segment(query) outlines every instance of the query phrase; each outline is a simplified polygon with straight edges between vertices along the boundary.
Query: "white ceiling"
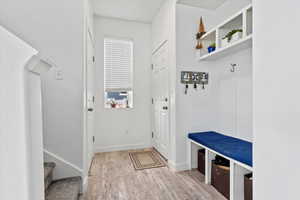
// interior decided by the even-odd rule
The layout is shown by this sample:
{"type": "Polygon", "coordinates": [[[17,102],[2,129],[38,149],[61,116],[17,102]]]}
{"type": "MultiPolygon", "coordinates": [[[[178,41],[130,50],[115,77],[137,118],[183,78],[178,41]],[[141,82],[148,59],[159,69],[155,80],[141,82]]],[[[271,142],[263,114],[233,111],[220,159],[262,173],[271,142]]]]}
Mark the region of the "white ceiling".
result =
{"type": "Polygon", "coordinates": [[[97,15],[101,16],[117,18],[142,22],[150,23],[155,15],[158,11],[161,5],[164,0],[93,0],[94,13],[97,15]]]}
{"type": "Polygon", "coordinates": [[[200,7],[206,9],[215,9],[222,5],[226,0],[178,0],[178,3],[183,4],[189,5],[191,6],[200,7]]]}

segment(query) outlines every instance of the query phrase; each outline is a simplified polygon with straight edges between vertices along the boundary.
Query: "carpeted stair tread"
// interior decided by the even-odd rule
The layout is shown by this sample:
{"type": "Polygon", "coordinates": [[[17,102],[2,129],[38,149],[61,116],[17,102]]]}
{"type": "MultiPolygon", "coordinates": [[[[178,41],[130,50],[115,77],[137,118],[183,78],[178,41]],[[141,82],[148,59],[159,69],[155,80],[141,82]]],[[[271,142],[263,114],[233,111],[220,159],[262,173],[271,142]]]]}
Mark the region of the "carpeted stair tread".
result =
{"type": "Polygon", "coordinates": [[[44,163],[44,179],[46,179],[53,171],[56,165],[55,163],[51,162],[47,163],[44,163]]]}
{"type": "Polygon", "coordinates": [[[53,179],[53,172],[56,165],[55,163],[51,162],[46,162],[48,163],[44,163],[44,186],[45,191],[47,190],[53,179]]]}
{"type": "Polygon", "coordinates": [[[80,192],[81,182],[81,177],[72,177],[70,178],[69,178],[53,181],[51,185],[49,187],[47,191],[45,200],[78,200],[80,192]]]}

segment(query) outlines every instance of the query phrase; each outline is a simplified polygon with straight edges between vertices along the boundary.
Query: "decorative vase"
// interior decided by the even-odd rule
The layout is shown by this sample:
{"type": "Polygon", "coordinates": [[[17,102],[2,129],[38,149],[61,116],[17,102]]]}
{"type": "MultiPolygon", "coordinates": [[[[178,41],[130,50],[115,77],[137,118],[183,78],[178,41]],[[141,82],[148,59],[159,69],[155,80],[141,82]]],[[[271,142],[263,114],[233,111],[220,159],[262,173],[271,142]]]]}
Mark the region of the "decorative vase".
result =
{"type": "Polygon", "coordinates": [[[216,47],[211,47],[211,46],[206,49],[208,49],[208,53],[211,53],[215,51],[216,49],[216,47]]]}
{"type": "Polygon", "coordinates": [[[200,20],[199,29],[197,34],[196,35],[197,42],[196,49],[198,50],[203,48],[203,43],[202,45],[201,37],[206,33],[205,30],[204,24],[201,16],[200,20]]]}

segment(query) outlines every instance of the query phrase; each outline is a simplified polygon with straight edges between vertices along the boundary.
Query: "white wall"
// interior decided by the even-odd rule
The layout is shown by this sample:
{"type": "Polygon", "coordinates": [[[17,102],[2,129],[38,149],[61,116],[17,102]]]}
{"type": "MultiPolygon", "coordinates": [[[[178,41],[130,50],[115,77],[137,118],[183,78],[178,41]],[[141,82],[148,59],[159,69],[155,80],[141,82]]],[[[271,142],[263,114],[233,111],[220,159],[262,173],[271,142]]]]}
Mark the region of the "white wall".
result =
{"type": "Polygon", "coordinates": [[[23,199],[21,200],[34,199],[29,197],[29,165],[29,155],[27,154],[30,147],[27,142],[30,136],[26,130],[28,119],[25,118],[26,113],[25,94],[25,64],[33,55],[37,53],[34,49],[10,33],[0,26],[0,39],[1,43],[0,48],[0,86],[1,84],[0,95],[1,100],[0,109],[1,109],[0,116],[0,155],[1,159],[0,172],[0,183],[1,199],[18,200],[23,199]]]}
{"type": "Polygon", "coordinates": [[[299,181],[300,177],[299,168],[299,142],[300,138],[299,131],[300,107],[299,104],[300,100],[299,89],[300,81],[299,77],[300,71],[300,66],[298,45],[300,41],[299,37],[300,33],[299,22],[300,14],[298,9],[300,5],[298,1],[290,0],[285,1],[255,0],[254,3],[254,102],[254,199],[259,200],[265,199],[280,200],[285,199],[294,200],[299,198],[299,181]],[[283,38],[277,38],[278,34],[289,34],[283,38]]]}
{"type": "Polygon", "coordinates": [[[166,0],[162,5],[159,11],[155,16],[152,22],[152,30],[151,28],[152,36],[152,51],[155,51],[165,40],[169,40],[170,38],[171,31],[172,13],[172,6],[174,3],[174,1],[170,0],[166,0]]]}
{"type": "Polygon", "coordinates": [[[82,104],[83,86],[82,82],[83,54],[83,0],[66,0],[62,1],[58,0],[46,1],[29,0],[25,1],[11,0],[2,0],[0,10],[0,23],[16,34],[34,47],[44,56],[51,59],[58,67],[62,68],[63,76],[63,80],[59,81],[55,80],[54,71],[43,77],[42,84],[43,88],[44,124],[44,138],[45,148],[49,151],[61,157],[80,168],[83,166],[83,147],[82,136],[83,132],[82,121],[82,104]]]}
{"type": "Polygon", "coordinates": [[[198,132],[211,130],[252,141],[252,67],[252,60],[251,49],[245,50],[236,54],[225,57],[216,61],[202,62],[197,61],[195,47],[196,45],[195,34],[198,30],[199,19],[202,15],[207,32],[208,31],[250,3],[248,0],[230,0],[215,10],[207,10],[178,4],[176,10],[176,41],[177,61],[176,66],[177,70],[176,111],[176,162],[180,169],[185,169],[186,161],[186,137],[189,132],[198,132]],[[209,72],[209,84],[204,91],[200,87],[197,91],[190,87],[188,95],[184,95],[184,86],[180,82],[180,75],[181,71],[192,71],[209,72]],[[235,63],[239,65],[236,73],[230,73],[230,63],[235,63]]]}
{"type": "Polygon", "coordinates": [[[96,55],[96,135],[95,151],[97,152],[147,147],[151,146],[150,110],[151,106],[151,92],[150,88],[151,68],[151,26],[147,24],[119,20],[99,17],[95,16],[95,23],[96,55]],[[103,70],[104,40],[104,36],[109,36],[121,38],[133,39],[134,43],[134,78],[133,87],[134,96],[133,98],[134,108],[132,109],[115,110],[111,109],[104,109],[104,68],[103,70]]]}
{"type": "Polygon", "coordinates": [[[237,53],[233,54],[235,55],[225,57],[215,62],[213,67],[215,71],[215,77],[216,91],[216,95],[214,98],[218,100],[216,105],[217,113],[216,111],[217,117],[215,130],[221,133],[235,137],[249,141],[253,141],[253,136],[252,111],[253,107],[252,102],[253,95],[252,88],[252,49],[250,48],[237,53]],[[237,64],[236,70],[234,73],[230,72],[231,67],[231,63],[237,64]]]}
{"type": "Polygon", "coordinates": [[[176,79],[176,119],[177,123],[176,136],[176,159],[177,165],[183,166],[184,170],[187,161],[186,158],[186,137],[189,132],[205,131],[214,129],[216,122],[216,108],[217,102],[214,87],[216,88],[215,84],[210,84],[217,81],[212,74],[211,66],[200,64],[196,59],[196,53],[195,49],[196,43],[195,38],[195,34],[197,31],[200,18],[202,15],[207,29],[209,29],[214,21],[214,12],[182,5],[176,5],[176,41],[177,45],[176,49],[177,53],[176,55],[177,59],[176,68],[177,72],[176,79]],[[210,72],[210,83],[203,91],[200,86],[196,92],[191,84],[187,95],[184,94],[185,85],[180,83],[181,71],[193,71],[210,72]]]}

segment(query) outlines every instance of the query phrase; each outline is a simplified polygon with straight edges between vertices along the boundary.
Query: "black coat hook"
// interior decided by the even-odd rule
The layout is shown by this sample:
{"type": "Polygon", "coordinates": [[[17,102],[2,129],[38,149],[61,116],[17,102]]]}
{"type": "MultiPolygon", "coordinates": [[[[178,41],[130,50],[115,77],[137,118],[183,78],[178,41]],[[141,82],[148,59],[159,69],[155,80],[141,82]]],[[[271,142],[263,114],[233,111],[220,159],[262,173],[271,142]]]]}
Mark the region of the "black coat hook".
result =
{"type": "Polygon", "coordinates": [[[236,68],[237,64],[231,64],[231,69],[230,70],[233,74],[236,70],[236,68]]]}

